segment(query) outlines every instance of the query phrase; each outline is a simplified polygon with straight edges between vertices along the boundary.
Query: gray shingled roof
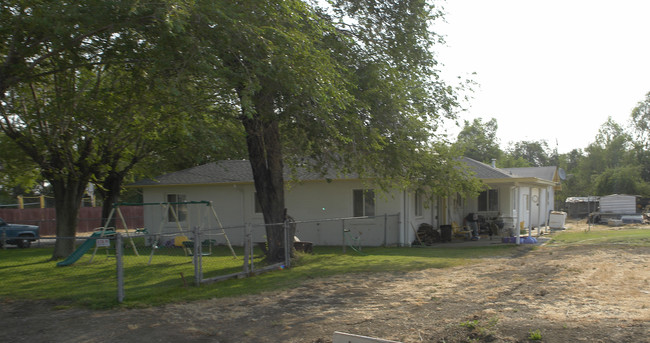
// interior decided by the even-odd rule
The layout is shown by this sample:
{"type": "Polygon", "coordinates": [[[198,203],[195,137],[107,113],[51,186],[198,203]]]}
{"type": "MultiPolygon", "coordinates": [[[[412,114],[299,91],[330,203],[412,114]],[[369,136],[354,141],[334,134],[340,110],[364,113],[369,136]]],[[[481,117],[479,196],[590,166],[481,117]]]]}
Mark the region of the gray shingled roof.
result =
{"type": "MultiPolygon", "coordinates": [[[[195,185],[229,183],[253,183],[252,169],[249,160],[223,160],[163,175],[153,180],[149,179],[139,181],[130,185],[134,187],[172,185],[195,185]]],[[[481,179],[502,179],[524,177],[533,177],[552,181],[555,171],[555,167],[523,168],[495,168],[489,165],[464,156],[461,160],[481,179]]],[[[325,174],[303,170],[297,170],[297,179],[302,181],[311,180],[339,179],[344,177],[338,177],[331,172],[325,174]]],[[[286,178],[289,172],[285,171],[286,178]]]]}
{"type": "Polygon", "coordinates": [[[545,180],[553,181],[557,168],[558,167],[552,166],[548,166],[546,167],[539,167],[517,168],[503,168],[504,171],[508,172],[521,177],[534,177],[545,180]]]}
{"type": "MultiPolygon", "coordinates": [[[[181,185],[195,185],[208,184],[231,183],[253,183],[253,177],[252,168],[248,160],[225,160],[214,162],[191,168],[163,175],[152,180],[148,179],[139,181],[130,185],[135,187],[142,186],[181,185]]],[[[297,178],[300,180],[319,180],[340,178],[331,173],[324,175],[322,173],[304,170],[297,170],[297,178]]],[[[285,169],[285,178],[290,174],[285,169]]]]}
{"type": "Polygon", "coordinates": [[[163,175],[152,180],[148,179],[139,181],[131,185],[132,186],[174,185],[205,184],[243,182],[253,182],[252,170],[249,161],[241,160],[229,160],[225,161],[214,162],[183,170],[163,175]]]}
{"type": "Polygon", "coordinates": [[[507,173],[501,169],[493,167],[489,165],[464,156],[461,160],[475,173],[477,178],[484,179],[512,178],[517,176],[507,173]]]}

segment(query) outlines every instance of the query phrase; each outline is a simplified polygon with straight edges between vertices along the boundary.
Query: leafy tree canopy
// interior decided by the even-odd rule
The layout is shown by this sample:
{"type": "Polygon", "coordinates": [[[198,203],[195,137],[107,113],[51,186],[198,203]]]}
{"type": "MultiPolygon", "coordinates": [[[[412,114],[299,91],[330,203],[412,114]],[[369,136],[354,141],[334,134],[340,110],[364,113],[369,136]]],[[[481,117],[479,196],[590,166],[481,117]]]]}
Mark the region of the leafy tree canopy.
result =
{"type": "Polygon", "coordinates": [[[607,169],[602,173],[594,177],[594,194],[597,195],[623,194],[644,195],[650,195],[650,184],[643,181],[640,176],[641,172],[640,170],[641,166],[636,166],[632,165],[610,169],[607,169]]]}
{"type": "MultiPolygon", "coordinates": [[[[281,144],[271,149],[271,136],[264,139],[265,146],[258,152],[268,160],[271,151],[281,151],[282,160],[293,166],[309,164],[316,170],[333,168],[345,173],[357,173],[394,186],[407,187],[420,178],[412,174],[426,172],[412,167],[420,155],[431,154],[442,163],[452,157],[445,153],[437,153],[439,139],[434,134],[441,117],[452,117],[457,100],[450,87],[436,80],[436,62],[431,48],[441,38],[429,30],[429,24],[441,15],[437,9],[421,1],[388,2],[368,1],[332,1],[323,8],[309,5],[301,1],[264,1],[244,4],[214,4],[207,1],[200,10],[201,22],[206,25],[195,28],[204,39],[203,44],[219,58],[217,77],[223,91],[232,90],[228,98],[238,100],[232,105],[241,111],[242,123],[270,128],[278,127],[275,135],[281,144]]],[[[249,138],[264,136],[263,132],[248,131],[249,138]]],[[[453,165],[452,160],[441,165],[453,165]]]]}
{"type": "Polygon", "coordinates": [[[38,184],[41,179],[39,170],[37,166],[32,160],[28,158],[16,143],[4,135],[0,135],[0,191],[5,194],[7,199],[14,199],[9,201],[14,201],[17,195],[22,195],[22,193],[28,193],[38,184]],[[22,190],[21,194],[13,194],[16,189],[22,190]]]}
{"type": "Polygon", "coordinates": [[[492,159],[500,159],[503,153],[499,146],[499,139],[497,135],[498,126],[496,118],[492,118],[484,123],[482,118],[476,118],[471,123],[465,119],[464,126],[458,135],[455,145],[464,151],[464,156],[486,163],[490,163],[492,159]]]}
{"type": "MultiPolygon", "coordinates": [[[[203,65],[198,63],[200,53],[189,40],[180,38],[187,15],[187,7],[175,1],[160,1],[154,4],[135,1],[112,2],[91,0],[73,3],[51,1],[35,5],[20,1],[2,2],[0,36],[0,126],[7,136],[29,156],[52,186],[54,192],[57,215],[57,236],[74,236],[80,199],[88,182],[93,179],[102,190],[115,191],[132,167],[166,141],[182,132],[200,104],[215,96],[204,92],[200,79],[190,76],[203,65]]],[[[63,257],[72,251],[72,241],[57,240],[53,258],[63,257]]]]}
{"type": "Polygon", "coordinates": [[[548,146],[548,144],[544,139],[539,141],[520,141],[513,144],[509,150],[509,154],[515,159],[522,159],[528,162],[531,166],[540,167],[549,165],[552,153],[548,146]]]}
{"type": "Polygon", "coordinates": [[[632,112],[631,117],[633,136],[633,140],[635,155],[638,163],[642,166],[641,175],[645,182],[650,182],[650,92],[646,94],[646,95],[644,100],[639,102],[632,112]]]}
{"type": "MultiPolygon", "coordinates": [[[[457,171],[458,163],[434,132],[442,117],[452,117],[457,103],[452,88],[438,80],[432,47],[439,42],[439,37],[429,30],[433,21],[440,17],[440,11],[426,2],[413,0],[396,2],[362,0],[315,3],[267,0],[245,3],[198,1],[189,26],[200,50],[216,58],[212,62],[214,73],[209,73],[214,90],[230,101],[246,133],[246,143],[261,207],[267,225],[284,220],[284,181],[282,172],[285,162],[291,167],[307,166],[317,171],[336,170],[343,174],[353,173],[374,181],[382,187],[423,188],[433,193],[450,193],[456,190],[473,188],[474,182],[457,171]],[[433,175],[442,172],[461,175],[438,183],[433,175]]],[[[278,234],[271,225],[267,231],[271,255],[277,247],[278,234]]]]}

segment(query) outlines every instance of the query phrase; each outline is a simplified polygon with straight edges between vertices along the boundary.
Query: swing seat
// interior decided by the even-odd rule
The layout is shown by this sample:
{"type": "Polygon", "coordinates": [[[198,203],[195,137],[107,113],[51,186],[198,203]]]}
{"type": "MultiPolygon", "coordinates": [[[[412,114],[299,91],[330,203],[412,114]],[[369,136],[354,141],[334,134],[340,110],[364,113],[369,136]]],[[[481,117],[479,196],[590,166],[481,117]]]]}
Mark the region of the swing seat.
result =
{"type": "MultiPolygon", "coordinates": [[[[202,252],[201,256],[210,256],[212,253],[212,247],[216,241],[217,240],[207,239],[201,243],[202,245],[202,252]],[[204,250],[208,250],[207,252],[204,250]]],[[[182,244],[185,250],[186,255],[189,256],[193,256],[194,246],[194,242],[189,240],[187,240],[182,242],[182,244]]]]}
{"type": "Polygon", "coordinates": [[[174,238],[174,246],[177,247],[183,247],[185,241],[189,241],[188,237],[184,236],[177,236],[175,237],[174,238]]]}

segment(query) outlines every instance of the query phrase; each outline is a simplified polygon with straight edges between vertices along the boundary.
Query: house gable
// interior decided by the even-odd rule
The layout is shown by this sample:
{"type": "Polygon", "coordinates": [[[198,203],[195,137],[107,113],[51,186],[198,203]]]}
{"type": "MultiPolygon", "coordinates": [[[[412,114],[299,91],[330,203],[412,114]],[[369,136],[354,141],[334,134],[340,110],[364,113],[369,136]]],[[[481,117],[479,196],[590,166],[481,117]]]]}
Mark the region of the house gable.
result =
{"type": "Polygon", "coordinates": [[[503,168],[506,172],[522,177],[533,177],[542,180],[550,181],[555,183],[554,190],[561,190],[561,179],[559,173],[559,168],[555,166],[547,166],[543,167],[532,167],[510,168],[503,168]]]}
{"type": "Polygon", "coordinates": [[[461,160],[466,164],[468,168],[474,172],[476,177],[480,179],[509,179],[513,177],[512,175],[498,168],[496,168],[486,164],[464,156],[461,160]]]}

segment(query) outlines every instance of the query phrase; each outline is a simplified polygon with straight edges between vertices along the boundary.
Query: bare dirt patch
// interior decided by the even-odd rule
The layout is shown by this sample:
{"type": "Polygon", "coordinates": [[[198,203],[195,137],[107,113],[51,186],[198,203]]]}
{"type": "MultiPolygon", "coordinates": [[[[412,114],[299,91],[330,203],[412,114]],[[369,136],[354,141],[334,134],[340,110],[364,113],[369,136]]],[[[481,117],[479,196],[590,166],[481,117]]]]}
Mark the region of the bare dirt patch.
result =
{"type": "Polygon", "coordinates": [[[80,309],[56,310],[56,303],[8,302],[0,304],[0,341],[25,342],[161,342],[184,341],[207,342],[330,342],[334,330],[406,342],[528,342],[532,332],[539,332],[542,342],[650,342],[650,247],[605,244],[601,245],[542,246],[535,249],[522,245],[515,257],[486,259],[469,267],[425,270],[414,272],[340,276],[314,280],[293,290],[236,298],[215,299],[143,309],[99,311],[80,309]]]}

